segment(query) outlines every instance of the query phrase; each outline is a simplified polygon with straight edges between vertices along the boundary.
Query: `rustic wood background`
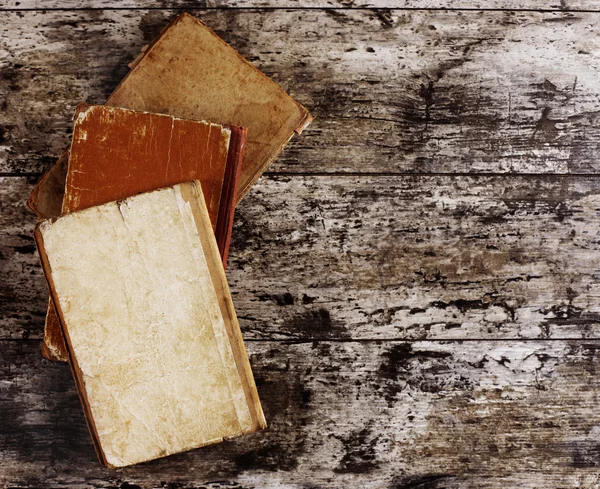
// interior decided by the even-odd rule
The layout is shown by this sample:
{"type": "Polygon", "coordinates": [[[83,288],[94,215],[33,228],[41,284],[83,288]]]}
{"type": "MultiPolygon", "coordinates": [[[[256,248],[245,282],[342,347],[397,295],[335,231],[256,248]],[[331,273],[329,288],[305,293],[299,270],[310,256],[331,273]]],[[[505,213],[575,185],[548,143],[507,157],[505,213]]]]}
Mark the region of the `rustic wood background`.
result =
{"type": "Polygon", "coordinates": [[[600,486],[600,0],[249,0],[172,0],[2,0],[0,10],[0,484],[6,487],[175,488],[448,488],[596,488],[600,486]],[[68,367],[41,359],[40,348],[47,293],[32,238],[34,218],[24,205],[34,183],[68,144],[73,109],[80,102],[102,103],[127,71],[127,63],[183,8],[198,16],[318,116],[311,128],[293,141],[238,208],[228,274],[270,429],[257,435],[117,471],[105,470],[96,460],[68,367]]]}

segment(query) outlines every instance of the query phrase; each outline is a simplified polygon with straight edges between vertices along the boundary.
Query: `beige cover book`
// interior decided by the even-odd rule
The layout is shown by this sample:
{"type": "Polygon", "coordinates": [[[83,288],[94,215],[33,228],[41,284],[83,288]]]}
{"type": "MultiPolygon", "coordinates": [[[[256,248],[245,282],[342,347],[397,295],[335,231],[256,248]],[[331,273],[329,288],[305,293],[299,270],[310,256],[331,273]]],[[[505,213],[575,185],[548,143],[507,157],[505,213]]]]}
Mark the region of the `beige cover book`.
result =
{"type": "Polygon", "coordinates": [[[199,181],[194,181],[142,194],[41,222],[36,229],[35,235],[45,274],[62,323],[71,365],[87,419],[100,460],[109,467],[122,467],[198,447],[261,429],[266,425],[199,181]]]}

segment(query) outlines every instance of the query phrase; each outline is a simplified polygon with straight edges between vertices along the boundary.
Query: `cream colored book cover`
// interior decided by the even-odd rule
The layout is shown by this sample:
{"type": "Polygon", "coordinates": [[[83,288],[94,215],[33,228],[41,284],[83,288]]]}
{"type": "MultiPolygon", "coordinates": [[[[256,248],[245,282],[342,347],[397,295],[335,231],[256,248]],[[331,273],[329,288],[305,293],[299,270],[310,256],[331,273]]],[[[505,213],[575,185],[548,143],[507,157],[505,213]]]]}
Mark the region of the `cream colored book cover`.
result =
{"type": "Polygon", "coordinates": [[[122,467],[191,449],[262,429],[266,425],[199,182],[194,181],[142,194],[41,222],[35,234],[45,274],[62,323],[71,364],[91,432],[101,461],[111,467],[122,467]]]}

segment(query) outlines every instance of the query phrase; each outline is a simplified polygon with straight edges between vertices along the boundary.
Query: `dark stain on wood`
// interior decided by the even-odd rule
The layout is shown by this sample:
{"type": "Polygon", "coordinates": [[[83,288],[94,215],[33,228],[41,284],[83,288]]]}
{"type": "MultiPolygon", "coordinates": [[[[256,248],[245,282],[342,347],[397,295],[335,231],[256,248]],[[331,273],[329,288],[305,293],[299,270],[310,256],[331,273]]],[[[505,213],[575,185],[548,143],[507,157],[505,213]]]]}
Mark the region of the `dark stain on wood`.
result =
{"type": "Polygon", "coordinates": [[[276,443],[268,443],[261,447],[241,454],[235,457],[235,465],[241,472],[254,470],[259,467],[264,470],[276,471],[280,470],[289,471],[295,469],[297,465],[296,459],[285,453],[285,448],[276,443]]]}
{"type": "Polygon", "coordinates": [[[302,337],[309,339],[349,338],[350,335],[343,323],[332,319],[330,312],[323,306],[318,308],[310,309],[295,316],[288,322],[283,324],[283,330],[297,335],[299,332],[302,337]]]}
{"type": "Polygon", "coordinates": [[[440,390],[440,386],[436,381],[434,374],[441,369],[445,369],[445,361],[450,355],[446,352],[422,350],[414,350],[411,343],[400,343],[392,346],[383,353],[382,362],[379,367],[378,376],[374,381],[375,389],[382,392],[385,399],[391,408],[397,400],[398,395],[408,387],[415,388],[427,392],[436,392],[440,390]]]}
{"type": "Polygon", "coordinates": [[[333,9],[327,9],[327,8],[323,10],[325,14],[331,16],[331,17],[340,19],[340,21],[342,21],[347,17],[343,10],[333,9]]]}
{"type": "Polygon", "coordinates": [[[146,12],[140,16],[139,25],[138,25],[145,43],[151,43],[159,34],[171,17],[170,12],[166,12],[158,10],[152,10],[146,12]]]}
{"type": "Polygon", "coordinates": [[[459,479],[450,475],[440,474],[429,474],[431,475],[411,476],[405,476],[395,477],[392,481],[388,489],[450,489],[459,479]]]}
{"type": "Polygon", "coordinates": [[[275,302],[279,306],[285,306],[294,304],[294,298],[292,294],[288,292],[281,294],[267,294],[259,295],[258,299],[261,301],[265,301],[270,300],[275,302]]]}
{"type": "Polygon", "coordinates": [[[268,429],[247,440],[249,447],[235,456],[234,460],[236,471],[240,472],[251,471],[258,467],[270,471],[293,471],[297,466],[299,456],[303,454],[306,437],[305,427],[310,417],[310,408],[311,390],[305,386],[305,372],[295,366],[291,366],[290,359],[283,363],[277,349],[273,349],[265,353],[262,371],[268,378],[256,374],[256,383],[268,423],[268,429]],[[277,433],[286,426],[296,426],[283,446],[277,433]]]}
{"type": "MultiPolygon", "coordinates": [[[[6,394],[10,399],[0,403],[0,437],[15,449],[11,454],[24,464],[32,460],[46,460],[50,465],[54,461],[83,456],[95,461],[96,457],[73,384],[68,366],[55,364],[36,358],[39,354],[39,344],[34,344],[33,352],[30,345],[22,346],[16,344],[10,357],[0,364],[0,372],[3,378],[12,376],[17,378],[6,394]],[[23,379],[18,372],[30,369],[33,363],[44,362],[45,375],[32,381],[28,386],[23,385],[23,379]],[[51,398],[32,413],[30,404],[30,393],[41,390],[51,393],[51,398]],[[32,425],[32,416],[36,419],[32,425]]],[[[38,479],[38,486],[44,484],[38,479]]]]}
{"type": "Polygon", "coordinates": [[[544,313],[551,317],[545,321],[543,325],[550,326],[563,326],[567,324],[578,324],[582,327],[582,331],[586,331],[587,327],[595,323],[600,323],[600,313],[584,311],[582,307],[574,306],[571,302],[564,304],[558,304],[553,306],[548,309],[544,309],[544,313]]]}
{"type": "Polygon", "coordinates": [[[367,427],[355,430],[348,435],[340,438],[343,445],[344,454],[338,467],[334,469],[334,472],[341,473],[345,473],[362,474],[371,472],[380,466],[377,455],[377,443],[380,437],[372,432],[372,427],[368,425],[367,427]]]}
{"type": "Polygon", "coordinates": [[[25,254],[32,254],[36,252],[36,246],[34,245],[25,245],[21,246],[17,246],[13,247],[13,248],[16,253],[25,254]]]}
{"type": "Polygon", "coordinates": [[[142,489],[142,487],[136,484],[135,484],[128,482],[124,482],[119,485],[119,489],[142,489]]]}
{"type": "MultiPolygon", "coordinates": [[[[239,213],[236,213],[236,220],[234,224],[234,231],[232,235],[232,246],[234,246],[241,251],[253,249],[260,249],[261,243],[264,239],[262,235],[262,229],[256,226],[239,213]]],[[[238,262],[238,266],[244,266],[245,262],[238,262]]]]}
{"type": "Polygon", "coordinates": [[[568,13],[563,15],[557,16],[557,15],[545,18],[543,22],[552,23],[567,23],[565,24],[570,25],[574,22],[585,20],[583,18],[572,13],[568,13]]]}
{"type": "Polygon", "coordinates": [[[375,9],[374,11],[381,24],[382,27],[389,29],[393,28],[396,24],[392,16],[392,11],[389,9],[375,9]]]}
{"type": "Polygon", "coordinates": [[[9,90],[16,91],[20,88],[19,84],[19,80],[23,66],[23,64],[15,63],[3,68],[1,76],[9,90]]]}
{"type": "Polygon", "coordinates": [[[535,139],[536,135],[546,141],[550,141],[558,137],[559,132],[557,128],[557,124],[558,120],[554,120],[550,118],[551,107],[545,107],[540,118],[536,124],[532,137],[535,139]]]}
{"type": "Polygon", "coordinates": [[[434,82],[428,79],[427,84],[421,83],[420,87],[419,96],[424,100],[425,104],[425,130],[426,130],[431,119],[431,108],[434,102],[434,97],[433,99],[434,91],[434,82]]]}
{"type": "Polygon", "coordinates": [[[565,448],[571,455],[572,459],[570,465],[575,468],[596,468],[600,467],[600,443],[590,440],[569,444],[565,448]]]}

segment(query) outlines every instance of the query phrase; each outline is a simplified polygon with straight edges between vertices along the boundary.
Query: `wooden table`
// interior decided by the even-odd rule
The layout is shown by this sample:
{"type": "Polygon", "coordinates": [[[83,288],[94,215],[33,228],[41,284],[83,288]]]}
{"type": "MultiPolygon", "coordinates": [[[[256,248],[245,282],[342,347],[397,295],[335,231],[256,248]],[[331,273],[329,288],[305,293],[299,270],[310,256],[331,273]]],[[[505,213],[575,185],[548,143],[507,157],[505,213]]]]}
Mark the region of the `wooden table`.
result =
{"type": "Polygon", "coordinates": [[[596,488],[600,478],[600,0],[480,0],[282,0],[209,0],[205,2],[154,0],[3,0],[0,18],[0,485],[9,487],[182,488],[596,488]],[[313,126],[292,142],[238,208],[228,275],[270,429],[260,434],[118,471],[106,470],[97,462],[68,367],[41,359],[40,346],[47,294],[32,236],[34,218],[24,205],[32,186],[68,144],[73,110],[80,101],[102,103],[127,71],[127,64],[183,7],[192,11],[315,114],[313,126]]]}

